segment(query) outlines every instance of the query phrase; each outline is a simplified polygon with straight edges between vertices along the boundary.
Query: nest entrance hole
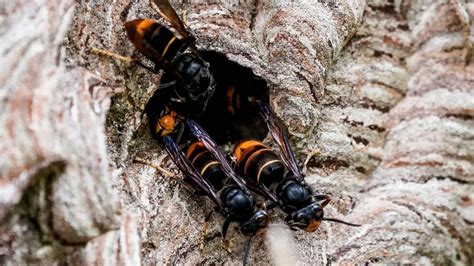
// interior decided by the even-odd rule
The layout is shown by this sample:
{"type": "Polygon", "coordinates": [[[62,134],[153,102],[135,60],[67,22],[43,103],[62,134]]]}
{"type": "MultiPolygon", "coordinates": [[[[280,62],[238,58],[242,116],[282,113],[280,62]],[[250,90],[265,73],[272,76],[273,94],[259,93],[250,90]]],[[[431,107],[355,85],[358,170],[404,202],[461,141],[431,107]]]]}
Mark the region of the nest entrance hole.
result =
{"type": "MultiPolygon", "coordinates": [[[[269,101],[269,90],[265,80],[255,75],[252,70],[228,59],[223,55],[219,53],[211,51],[200,51],[201,57],[210,64],[210,69],[216,82],[216,89],[214,94],[208,103],[205,112],[198,117],[193,117],[219,145],[231,143],[232,144],[242,140],[251,139],[262,140],[266,137],[268,130],[266,125],[260,116],[257,108],[254,103],[252,105],[252,99],[258,99],[267,102],[269,101]]],[[[161,104],[162,99],[167,99],[167,96],[162,94],[163,92],[157,90],[146,106],[151,106],[150,110],[155,110],[154,106],[161,104]]],[[[173,81],[173,77],[165,72],[161,80],[162,83],[167,83],[173,81]]]]}
{"type": "Polygon", "coordinates": [[[266,81],[254,74],[252,70],[228,59],[224,55],[211,51],[202,51],[200,55],[210,64],[210,68],[217,85],[216,91],[205,112],[201,117],[197,119],[198,121],[218,144],[233,143],[246,139],[253,139],[262,140],[266,137],[268,130],[255,105],[250,103],[252,97],[263,101],[268,102],[269,98],[269,90],[266,81]],[[234,107],[239,106],[239,108],[232,108],[232,103],[234,107]],[[233,98],[231,95],[233,90],[233,98]]]}

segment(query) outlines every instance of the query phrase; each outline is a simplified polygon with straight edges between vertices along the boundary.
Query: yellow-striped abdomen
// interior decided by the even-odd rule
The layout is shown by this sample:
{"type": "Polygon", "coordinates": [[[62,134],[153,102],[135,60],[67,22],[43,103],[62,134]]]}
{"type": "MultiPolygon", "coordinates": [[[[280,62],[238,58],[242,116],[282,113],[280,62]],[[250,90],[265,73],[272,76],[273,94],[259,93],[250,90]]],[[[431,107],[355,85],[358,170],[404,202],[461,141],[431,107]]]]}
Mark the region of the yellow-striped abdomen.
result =
{"type": "Polygon", "coordinates": [[[267,186],[267,187],[277,183],[282,180],[285,170],[284,165],[276,154],[264,144],[262,142],[255,140],[247,140],[237,143],[235,146],[233,152],[236,159],[236,170],[246,179],[252,180],[253,182],[262,183],[267,186]]]}
{"type": "Polygon", "coordinates": [[[198,171],[202,177],[208,181],[216,190],[222,189],[227,178],[227,177],[222,170],[219,161],[215,160],[211,153],[207,150],[202,142],[193,142],[189,147],[186,152],[186,156],[191,162],[198,171]]]}

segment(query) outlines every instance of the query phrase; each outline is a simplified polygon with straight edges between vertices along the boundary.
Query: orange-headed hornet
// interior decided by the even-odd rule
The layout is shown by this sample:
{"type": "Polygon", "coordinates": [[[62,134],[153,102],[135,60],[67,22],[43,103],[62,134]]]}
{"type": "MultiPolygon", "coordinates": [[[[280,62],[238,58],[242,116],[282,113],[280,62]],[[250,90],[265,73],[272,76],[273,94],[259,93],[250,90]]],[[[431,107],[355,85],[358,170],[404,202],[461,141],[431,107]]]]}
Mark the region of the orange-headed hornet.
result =
{"type": "Polygon", "coordinates": [[[148,117],[152,135],[159,140],[164,136],[178,133],[182,134],[184,127],[183,118],[189,116],[197,117],[204,111],[215,90],[216,85],[208,63],[204,61],[195,46],[195,38],[187,29],[167,0],[150,0],[150,5],[179,33],[179,37],[165,26],[152,19],[138,19],[124,22],[124,27],[130,40],[138,50],[155,65],[152,69],[136,59],[123,57],[97,49],[95,51],[137,64],[155,73],[162,69],[171,76],[171,81],[167,83],[162,82],[161,86],[154,94],[146,106],[145,111],[148,117]]]}
{"type": "MultiPolygon", "coordinates": [[[[226,219],[223,225],[222,232],[223,239],[225,237],[231,222],[235,222],[239,223],[239,229],[244,235],[249,236],[244,257],[244,265],[246,261],[252,237],[262,231],[268,226],[269,220],[266,211],[259,208],[245,185],[245,181],[233,171],[229,163],[225,160],[225,156],[217,145],[195,122],[188,120],[191,132],[199,141],[192,144],[187,150],[186,155],[182,152],[174,141],[168,136],[164,137],[165,150],[185,176],[183,180],[211,199],[216,205],[216,210],[222,214],[226,219]]],[[[210,217],[210,213],[206,218],[206,222],[210,217]]]]}
{"type": "Polygon", "coordinates": [[[320,225],[321,221],[328,221],[341,223],[352,226],[360,226],[337,219],[324,217],[324,213],[323,209],[330,201],[330,196],[325,194],[315,195],[312,190],[305,182],[288,140],[287,136],[286,129],[266,103],[259,101],[256,103],[259,106],[261,115],[266,124],[273,139],[277,144],[281,153],[281,159],[270,149],[265,145],[259,141],[254,140],[244,141],[236,144],[233,151],[236,162],[236,169],[244,178],[251,189],[272,201],[269,205],[270,208],[276,205],[288,214],[284,221],[293,229],[302,229],[309,232],[315,231],[320,225]],[[285,168],[289,170],[285,174],[285,168]]]}

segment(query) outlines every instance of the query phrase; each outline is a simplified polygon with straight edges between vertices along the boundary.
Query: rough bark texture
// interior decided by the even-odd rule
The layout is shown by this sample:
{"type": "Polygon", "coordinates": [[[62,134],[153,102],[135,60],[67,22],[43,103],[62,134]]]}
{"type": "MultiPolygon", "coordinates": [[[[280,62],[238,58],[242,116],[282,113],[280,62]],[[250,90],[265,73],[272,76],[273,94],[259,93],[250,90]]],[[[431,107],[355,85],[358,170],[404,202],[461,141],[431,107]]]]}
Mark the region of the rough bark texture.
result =
{"type": "MultiPolygon", "coordinates": [[[[259,1],[236,4],[173,4],[197,35],[200,49],[216,51],[249,68],[268,82],[272,107],[289,127],[292,143],[301,160],[315,149],[320,151],[307,162],[307,181],[316,191],[332,194],[333,200],[326,210],[326,215],[364,224],[357,229],[325,222],[315,234],[295,232],[295,255],[302,264],[388,262],[472,264],[474,259],[474,72],[473,59],[474,25],[474,3],[453,0],[435,1],[346,0],[313,2],[259,1]]],[[[211,221],[204,254],[198,248],[201,223],[212,203],[192,195],[176,182],[145,166],[132,162],[135,155],[158,162],[164,153],[148,134],[143,106],[159,83],[160,76],[90,53],[89,48],[97,47],[127,55],[136,54],[125,35],[121,22],[136,18],[158,18],[146,1],[85,1],[59,0],[55,3],[40,0],[0,3],[0,88],[0,264],[66,262],[72,264],[92,264],[213,263],[240,263],[244,238],[233,229],[228,237],[234,248],[230,255],[222,248],[219,236],[222,219],[217,214],[211,221]]],[[[253,246],[250,263],[261,264],[271,263],[262,238],[258,238],[253,246]]],[[[281,221],[283,213],[274,212],[271,219],[281,221]]],[[[165,159],[164,166],[174,169],[173,164],[165,159]]]]}
{"type": "Polygon", "coordinates": [[[42,263],[64,260],[66,255],[86,244],[91,245],[101,239],[104,233],[118,236],[116,245],[127,245],[110,253],[115,257],[121,256],[129,260],[139,261],[139,244],[136,229],[125,217],[121,223],[117,194],[113,189],[114,179],[109,169],[104,124],[112,89],[101,85],[102,81],[81,67],[65,65],[65,52],[64,39],[70,28],[74,15],[75,3],[71,1],[35,1],[3,3],[0,53],[2,57],[0,135],[0,222],[0,263],[10,262],[14,264],[19,262],[42,263]],[[118,241],[124,237],[129,239],[128,243],[118,241]],[[133,248],[138,251],[123,254],[133,248]]]}

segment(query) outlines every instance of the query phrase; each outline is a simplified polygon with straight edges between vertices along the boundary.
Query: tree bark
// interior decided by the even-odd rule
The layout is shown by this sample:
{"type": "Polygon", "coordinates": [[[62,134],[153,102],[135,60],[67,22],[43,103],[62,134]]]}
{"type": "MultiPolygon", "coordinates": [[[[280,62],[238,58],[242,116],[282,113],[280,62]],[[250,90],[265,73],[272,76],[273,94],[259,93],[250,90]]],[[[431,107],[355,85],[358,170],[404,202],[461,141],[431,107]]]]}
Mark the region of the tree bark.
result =
{"type": "MultiPolygon", "coordinates": [[[[250,68],[268,83],[272,107],[289,128],[292,144],[302,164],[308,154],[320,150],[306,164],[307,181],[316,191],[330,194],[334,200],[325,208],[325,215],[363,224],[356,228],[324,222],[316,233],[294,232],[294,257],[302,264],[393,262],[442,264],[449,263],[472,264],[474,259],[474,145],[473,140],[474,128],[473,3],[450,0],[434,1],[345,0],[312,2],[260,1],[238,3],[191,4],[186,1],[171,3],[196,34],[199,49],[217,51],[233,61],[250,68]]],[[[90,47],[96,47],[127,55],[136,53],[124,33],[122,21],[138,18],[159,18],[145,1],[105,0],[85,1],[59,0],[54,3],[45,1],[0,4],[0,55],[0,101],[0,263],[123,264],[127,265],[160,263],[183,264],[240,263],[245,238],[235,230],[230,230],[231,254],[222,249],[219,234],[222,218],[216,215],[211,219],[204,254],[199,253],[200,226],[212,202],[192,195],[176,182],[146,166],[132,162],[136,156],[159,162],[164,152],[148,134],[143,107],[159,83],[160,76],[90,53],[90,47]]],[[[262,238],[257,238],[251,251],[250,264],[274,264],[262,238]]],[[[271,221],[282,221],[283,214],[275,211],[271,221]]],[[[179,174],[171,162],[165,160],[164,166],[179,174]]]]}

